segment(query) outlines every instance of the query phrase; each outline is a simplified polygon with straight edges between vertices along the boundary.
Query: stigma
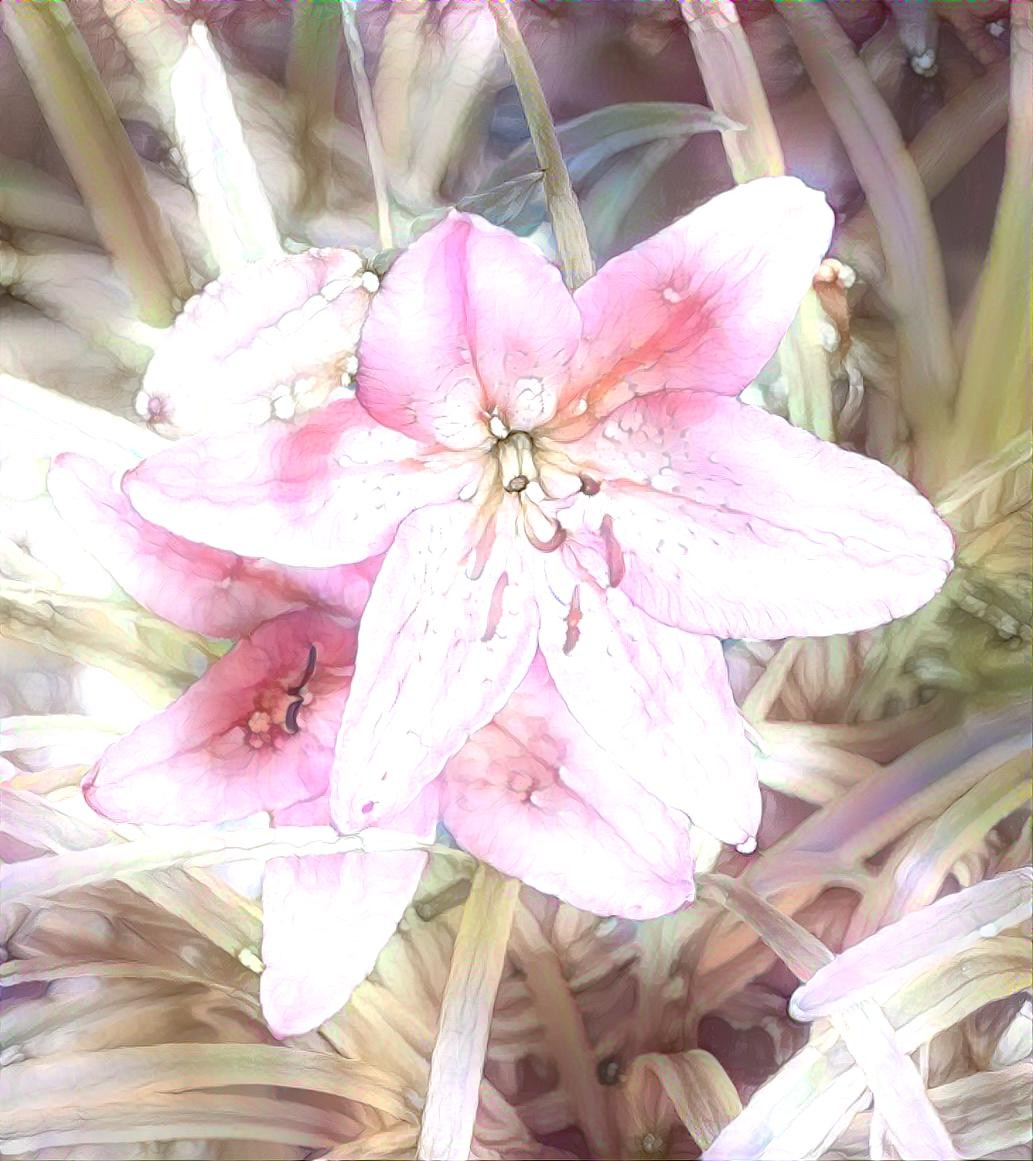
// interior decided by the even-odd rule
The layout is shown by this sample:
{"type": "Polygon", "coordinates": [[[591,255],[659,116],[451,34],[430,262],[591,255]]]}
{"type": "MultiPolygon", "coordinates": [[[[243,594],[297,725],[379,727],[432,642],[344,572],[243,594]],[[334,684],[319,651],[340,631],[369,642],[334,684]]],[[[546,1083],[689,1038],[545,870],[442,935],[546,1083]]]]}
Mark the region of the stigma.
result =
{"type": "Polygon", "coordinates": [[[566,534],[556,513],[568,506],[578,494],[591,497],[598,493],[601,486],[599,481],[576,468],[559,449],[548,445],[548,441],[537,441],[531,433],[523,430],[511,430],[496,412],[489,418],[488,427],[494,442],[489,453],[495,461],[495,486],[504,494],[516,497],[519,503],[524,533],[529,543],[540,552],[553,552],[565,542],[566,534]]]}

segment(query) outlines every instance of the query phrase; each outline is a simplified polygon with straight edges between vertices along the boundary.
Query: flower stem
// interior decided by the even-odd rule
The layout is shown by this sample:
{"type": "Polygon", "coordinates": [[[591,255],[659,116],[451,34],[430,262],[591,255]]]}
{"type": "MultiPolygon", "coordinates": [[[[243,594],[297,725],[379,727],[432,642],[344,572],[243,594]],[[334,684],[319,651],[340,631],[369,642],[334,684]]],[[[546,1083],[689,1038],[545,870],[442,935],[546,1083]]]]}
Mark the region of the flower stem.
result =
{"type": "Polygon", "coordinates": [[[320,209],[325,207],[332,160],[331,151],[327,144],[329,130],[334,123],[339,53],[343,21],[324,0],[297,0],[292,15],[292,28],[286,75],[288,87],[298,97],[302,112],[301,138],[298,149],[306,175],[305,188],[300,198],[302,209],[320,209]]]}
{"type": "Polygon", "coordinates": [[[1033,174],[1033,109],[1029,98],[1033,82],[1033,7],[1028,0],[1014,0],[1011,12],[1011,95],[1005,173],[989,252],[976,294],[973,324],[964,357],[950,440],[937,470],[946,482],[1001,449],[1009,440],[1028,433],[1030,423],[1031,291],[1029,274],[1033,253],[1029,192],[1033,174]]]}
{"type": "Polygon", "coordinates": [[[781,176],[784,172],[783,153],[753,55],[731,0],[681,0],[681,7],[702,79],[713,109],[742,124],[740,129],[722,132],[722,141],[735,182],[742,183],[763,176],[781,176]]]}
{"type": "Polygon", "coordinates": [[[951,322],[942,257],[925,190],[893,116],[846,35],[825,5],[793,4],[778,5],[811,80],[841,140],[867,198],[880,233],[889,277],[888,288],[900,350],[901,407],[912,431],[915,464],[912,477],[928,480],[933,471],[936,438],[946,427],[957,384],[951,322]]]}
{"type": "MultiPolygon", "coordinates": [[[[738,184],[767,176],[782,176],[785,172],[783,153],[754,58],[732,0],[681,0],[681,9],[712,109],[741,124],[742,129],[722,132],[722,140],[733,177],[738,184]]],[[[779,352],[788,386],[788,400],[791,421],[824,439],[835,439],[828,360],[819,340],[820,310],[813,291],[808,291],[779,352]]]]}
{"type": "Polygon", "coordinates": [[[340,0],[342,28],[349,58],[359,114],[368,155],[376,205],[380,246],[383,251],[394,247],[389,188],[385,158],[373,101],[372,92],[365,66],[364,53],[356,17],[357,0],[340,0]]]}
{"type": "Polygon", "coordinates": [[[544,174],[544,191],[555,236],[558,254],[568,286],[575,288],[589,279],[595,271],[585,226],[539,78],[511,7],[511,0],[485,0],[497,26],[500,44],[515,82],[538,158],[544,174]]]}
{"type": "Polygon", "coordinates": [[[482,865],[476,871],[457,934],[440,1013],[438,1033],[431,1059],[429,1082],[417,1152],[420,1161],[441,1161],[469,1157],[491,1018],[520,886],[519,882],[482,865]]]}
{"type": "Polygon", "coordinates": [[[353,851],[375,852],[426,849],[441,853],[445,851],[402,832],[369,830],[362,834],[338,835],[328,827],[280,827],[267,831],[214,833],[192,826],[172,837],[153,836],[131,841],[25,860],[0,869],[0,881],[7,904],[22,899],[46,897],[61,891],[171,867],[202,867],[246,860],[266,861],[285,856],[338,854],[353,851]]]}
{"type": "Polygon", "coordinates": [[[66,5],[33,0],[13,0],[3,6],[3,26],[101,236],[138,305],[141,319],[155,326],[169,325],[193,290],[186,263],[163,214],[148,190],[144,171],[66,5]]]}
{"type": "Polygon", "coordinates": [[[571,1100],[579,1126],[584,1134],[593,1157],[615,1157],[620,1155],[620,1139],[602,1088],[596,1077],[596,1063],[589,1044],[581,1015],[565,979],[557,955],[532,914],[522,906],[517,912],[513,933],[513,956],[526,975],[526,983],[542,1023],[545,1042],[555,1058],[562,1086],[571,1100]]]}

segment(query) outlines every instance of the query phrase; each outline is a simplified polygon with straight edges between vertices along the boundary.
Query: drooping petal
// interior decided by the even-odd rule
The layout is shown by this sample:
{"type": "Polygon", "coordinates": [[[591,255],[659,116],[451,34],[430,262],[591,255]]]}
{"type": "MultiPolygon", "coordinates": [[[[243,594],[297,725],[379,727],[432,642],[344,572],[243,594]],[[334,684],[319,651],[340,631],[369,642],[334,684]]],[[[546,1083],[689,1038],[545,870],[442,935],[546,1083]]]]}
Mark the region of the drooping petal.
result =
{"type": "Polygon", "coordinates": [[[194,438],[147,458],[125,477],[123,487],[135,508],[143,517],[191,539],[248,556],[263,557],[288,565],[322,567],[358,562],[383,551],[390,543],[399,522],[417,507],[456,498],[463,487],[479,478],[480,464],[455,453],[435,454],[413,440],[374,421],[356,400],[341,400],[290,424],[274,420],[253,431],[194,438]]]}
{"type": "MultiPolygon", "coordinates": [[[[275,859],[268,863],[262,888],[263,930],[262,957],[265,968],[260,979],[260,996],[264,1017],[276,1037],[299,1035],[318,1026],[345,1005],[355,987],[370,973],[414,894],[428,857],[424,851],[380,851],[275,859]]],[[[433,783],[404,811],[391,819],[390,826],[425,840],[432,839],[438,818],[438,786],[433,783]]],[[[282,825],[325,825],[331,823],[327,797],[276,812],[275,822],[282,825]]]]}
{"type": "Polygon", "coordinates": [[[242,818],[257,811],[278,809],[326,792],[337,732],[347,697],[356,642],[355,630],[327,614],[303,609],[266,622],[221,658],[174,703],[107,749],[82,786],[90,805],[101,814],[117,821],[189,824],[242,818]]]}
{"type": "Polygon", "coordinates": [[[823,196],[794,178],[762,178],[723,193],[634,248],[612,259],[574,294],[583,319],[584,342],[573,384],[594,414],[605,415],[630,398],[667,388],[737,395],[770,359],[793,317],[829,244],[834,218],[823,196]]]}
{"type": "Polygon", "coordinates": [[[621,590],[652,617],[683,629],[726,637],[776,638],[858,631],[912,612],[938,592],[950,570],[953,551],[952,535],[923,496],[888,467],[820,440],[774,416],[727,398],[665,391],[625,405],[574,446],[578,461],[611,480],[581,505],[586,520],[598,527],[607,519],[612,550],[621,558],[621,590]]]}
{"type": "Polygon", "coordinates": [[[130,596],[158,615],[189,630],[217,637],[238,638],[277,614],[316,603],[328,606],[341,615],[357,619],[365,604],[381,558],[327,569],[288,568],[245,557],[184,539],[140,518],[105,467],[79,455],[63,454],[54,459],[47,485],[58,509],[74,533],[130,596]]]}
{"type": "Polygon", "coordinates": [[[532,588],[518,552],[513,509],[505,505],[494,523],[494,542],[488,549],[473,527],[477,514],[470,504],[457,503],[419,510],[403,523],[379,573],[361,623],[355,681],[338,742],[332,808],[336,825],[343,831],[374,823],[412,800],[474,731],[489,722],[524,676],[534,656],[538,624],[532,588]]]}
{"type": "Polygon", "coordinates": [[[579,580],[564,572],[565,561],[559,559],[549,569],[549,583],[541,588],[541,649],[560,694],[573,715],[598,744],[646,790],[724,842],[750,848],[759,822],[760,796],[751,751],[732,697],[720,643],[712,638],[696,636],[662,625],[643,614],[617,589],[603,589],[587,576],[579,580]]]}
{"type": "Polygon", "coordinates": [[[156,350],[145,375],[136,408],[163,434],[191,434],[259,423],[274,415],[285,418],[318,405],[354,371],[360,331],[368,310],[374,278],[365,274],[361,258],[350,250],[318,249],[254,262],[212,282],[190,300],[156,350]]]}
{"type": "Polygon", "coordinates": [[[539,656],[525,680],[492,722],[475,734],[446,767],[443,782],[443,821],[459,843],[479,858],[545,892],[593,913],[643,919],[668,913],[694,897],[688,819],[664,806],[610,759],[570,715],[539,656]]]}
{"type": "Polygon", "coordinates": [[[475,448],[486,439],[488,417],[495,409],[509,429],[529,430],[552,417],[579,340],[579,315],[558,271],[529,243],[472,215],[453,213],[408,248],[389,270],[370,312],[361,340],[358,398],[379,421],[416,438],[437,441],[451,448],[475,448]]]}

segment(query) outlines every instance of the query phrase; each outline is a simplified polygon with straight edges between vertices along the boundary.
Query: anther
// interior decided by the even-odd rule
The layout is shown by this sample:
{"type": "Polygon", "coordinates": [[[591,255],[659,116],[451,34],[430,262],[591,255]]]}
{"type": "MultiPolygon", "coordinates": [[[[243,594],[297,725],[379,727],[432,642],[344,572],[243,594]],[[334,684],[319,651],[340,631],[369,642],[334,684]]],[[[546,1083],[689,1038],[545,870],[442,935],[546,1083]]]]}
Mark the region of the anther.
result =
{"type": "Polygon", "coordinates": [[[284,728],[287,733],[292,734],[299,733],[298,714],[304,703],[302,698],[299,697],[290,703],[286,709],[284,721],[284,728]]]}
{"type": "Polygon", "coordinates": [[[609,1056],[598,1062],[596,1073],[599,1083],[608,1086],[617,1084],[621,1075],[621,1067],[619,1059],[615,1056],[609,1056]]]}
{"type": "Polygon", "coordinates": [[[306,665],[301,678],[296,686],[287,687],[287,692],[292,695],[298,695],[302,693],[306,685],[313,675],[315,669],[317,657],[316,645],[310,645],[307,656],[306,665]]]}
{"type": "Polygon", "coordinates": [[[290,734],[298,734],[300,727],[298,721],[298,715],[305,702],[305,688],[314,673],[317,659],[317,651],[314,644],[309,646],[305,668],[300,680],[297,685],[288,687],[286,692],[294,698],[287,707],[284,716],[284,731],[290,734]]]}
{"type": "Polygon", "coordinates": [[[602,484],[597,480],[590,476],[585,474],[580,474],[579,478],[581,483],[580,491],[587,496],[593,496],[599,493],[602,484]]]}

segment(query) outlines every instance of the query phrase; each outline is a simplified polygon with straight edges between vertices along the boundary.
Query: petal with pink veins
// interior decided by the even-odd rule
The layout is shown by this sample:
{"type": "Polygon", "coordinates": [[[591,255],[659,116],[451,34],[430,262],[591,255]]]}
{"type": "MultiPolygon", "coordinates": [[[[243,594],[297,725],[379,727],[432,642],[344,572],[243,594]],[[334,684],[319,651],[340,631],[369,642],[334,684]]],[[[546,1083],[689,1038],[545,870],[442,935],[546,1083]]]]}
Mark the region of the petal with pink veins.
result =
{"type": "Polygon", "coordinates": [[[269,620],[231,649],[174,703],[108,748],[83,782],[84,797],[97,812],[118,822],[192,824],[243,818],[257,811],[278,809],[326,792],[336,737],[348,694],[356,641],[355,629],[326,614],[306,609],[269,620]]]}
{"type": "Polygon", "coordinates": [[[585,399],[592,413],[602,417],[630,398],[666,388],[738,395],[776,351],[829,245],[835,219],[823,196],[792,177],[758,179],[721,194],[630,250],[613,258],[574,294],[583,319],[584,343],[568,397],[585,399]]]}
{"type": "Polygon", "coordinates": [[[473,505],[459,503],[420,510],[404,522],[386,556],[361,622],[355,678],[338,742],[332,805],[336,825],[345,832],[374,822],[406,805],[434,777],[474,731],[488,723],[524,677],[534,656],[538,625],[533,591],[516,542],[514,507],[506,504],[483,535],[473,505]]]}
{"type": "Polygon", "coordinates": [[[926,498],[885,465],[820,440],[774,416],[728,398],[665,391],[626,404],[568,451],[608,480],[599,493],[580,504],[584,521],[599,530],[606,519],[611,546],[621,559],[620,588],[635,604],[660,621],[686,630],[720,636],[770,639],[854,632],[913,612],[938,592],[951,568],[954,541],[926,498]]]}
{"type": "Polygon", "coordinates": [[[325,569],[290,568],[240,556],[181,538],[140,517],[120,490],[108,469],[82,456],[65,453],[55,458],[48,479],[48,489],[60,513],[87,548],[131,597],[156,614],[184,628],[216,637],[239,637],[278,614],[312,604],[322,604],[347,617],[358,619],[382,558],[376,557],[358,564],[325,569]]]}
{"type": "Polygon", "coordinates": [[[691,899],[694,893],[688,819],[644,792],[586,733],[570,715],[539,656],[525,680],[491,724],[478,731],[446,766],[442,789],[444,822],[457,841],[475,856],[545,892],[594,913],[641,919],[667,914],[691,899]]]}
{"type": "MultiPolygon", "coordinates": [[[[380,953],[393,934],[415,892],[428,858],[424,850],[292,857],[272,860],[266,866],[262,896],[263,916],[262,958],[265,968],[260,978],[260,996],[264,1017],[276,1037],[300,1035],[318,1026],[339,1011],[373,968],[380,953]]],[[[428,841],[433,838],[438,816],[438,786],[432,783],[407,809],[390,819],[390,827],[428,841]]],[[[325,797],[276,812],[275,823],[282,825],[329,825],[329,803],[325,797]]]]}
{"type": "Polygon", "coordinates": [[[316,249],[303,253],[254,262],[211,283],[191,299],[159,345],[147,369],[136,409],[164,434],[185,434],[257,424],[275,414],[284,418],[322,403],[351,371],[371,296],[361,257],[345,249],[316,249]]]}
{"type": "Polygon", "coordinates": [[[126,476],[122,486],[136,510],[145,518],[193,540],[248,556],[263,557],[289,565],[318,568],[361,561],[386,550],[400,521],[416,508],[455,499],[463,488],[478,481],[483,465],[460,453],[438,453],[374,421],[356,400],[341,400],[294,423],[271,422],[254,431],[199,437],[181,442],[144,460],[126,476]]]}
{"type": "Polygon", "coordinates": [[[495,410],[509,429],[529,430],[552,418],[579,341],[580,321],[574,302],[559,273],[531,244],[472,215],[452,213],[405,251],[386,274],[363,331],[357,397],[380,422],[416,438],[437,441],[451,448],[468,449],[484,444],[490,416],[495,410]]]}
{"type": "Polygon", "coordinates": [[[647,791],[669,807],[687,813],[693,822],[727,844],[750,847],[760,821],[760,796],[752,752],[732,698],[720,643],[713,638],[691,635],[656,622],[632,605],[619,589],[604,589],[586,576],[580,582],[563,571],[563,560],[548,567],[548,584],[541,586],[541,650],[558,690],[573,715],[596,742],[647,791]]]}

